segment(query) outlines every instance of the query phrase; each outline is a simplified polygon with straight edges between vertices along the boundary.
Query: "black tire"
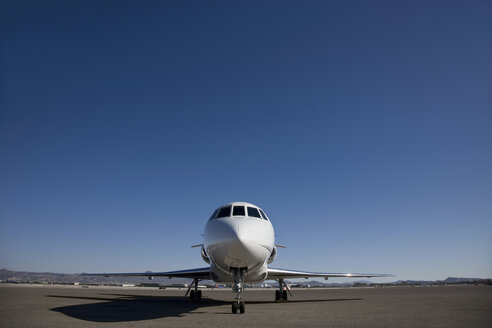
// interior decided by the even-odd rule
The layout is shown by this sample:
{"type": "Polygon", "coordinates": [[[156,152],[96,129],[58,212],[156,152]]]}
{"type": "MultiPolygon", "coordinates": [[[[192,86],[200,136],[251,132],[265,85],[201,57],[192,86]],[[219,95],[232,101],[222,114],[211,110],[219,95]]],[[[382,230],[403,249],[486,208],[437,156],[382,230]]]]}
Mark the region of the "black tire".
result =
{"type": "Polygon", "coordinates": [[[233,301],[235,302],[232,302],[232,312],[233,314],[237,314],[238,307],[237,302],[233,301]]]}
{"type": "Polygon", "coordinates": [[[288,298],[287,291],[285,290],[283,290],[282,295],[283,300],[287,300],[288,298]]]}
{"type": "Polygon", "coordinates": [[[241,301],[239,305],[239,309],[241,314],[245,313],[245,305],[244,301],[241,301]]]}
{"type": "Polygon", "coordinates": [[[275,292],[275,301],[278,301],[280,298],[280,293],[277,289],[275,292]]]}
{"type": "Polygon", "coordinates": [[[193,290],[191,290],[190,295],[190,301],[193,302],[195,301],[195,291],[193,290]]]}
{"type": "Polygon", "coordinates": [[[200,290],[199,289],[196,295],[196,298],[197,302],[201,302],[202,298],[202,291],[200,290]]]}

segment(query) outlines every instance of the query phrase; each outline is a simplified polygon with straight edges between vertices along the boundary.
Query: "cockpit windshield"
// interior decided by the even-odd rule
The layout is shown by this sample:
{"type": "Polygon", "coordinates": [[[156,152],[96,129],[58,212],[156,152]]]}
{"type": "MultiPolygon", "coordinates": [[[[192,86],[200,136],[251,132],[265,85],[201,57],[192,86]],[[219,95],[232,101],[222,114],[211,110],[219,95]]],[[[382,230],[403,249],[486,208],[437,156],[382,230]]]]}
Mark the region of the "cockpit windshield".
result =
{"type": "Polygon", "coordinates": [[[249,207],[247,207],[248,212],[248,216],[252,217],[261,218],[260,214],[257,208],[249,207]]]}
{"type": "Polygon", "coordinates": [[[214,219],[216,217],[217,213],[219,210],[220,209],[216,209],[213,213],[209,219],[210,220],[214,219]]]}
{"type": "Polygon", "coordinates": [[[230,217],[246,217],[263,219],[268,221],[268,218],[264,212],[260,209],[255,207],[244,205],[237,205],[231,204],[233,205],[227,205],[219,208],[214,211],[209,220],[230,217]]]}
{"type": "Polygon", "coordinates": [[[220,209],[218,213],[217,218],[229,217],[231,214],[231,206],[227,206],[220,208],[220,209]]]}
{"type": "Polygon", "coordinates": [[[259,210],[261,214],[263,219],[268,220],[268,219],[265,213],[260,209],[259,210]]]}
{"type": "Polygon", "coordinates": [[[244,206],[234,206],[233,211],[233,216],[245,216],[245,211],[244,206]]]}

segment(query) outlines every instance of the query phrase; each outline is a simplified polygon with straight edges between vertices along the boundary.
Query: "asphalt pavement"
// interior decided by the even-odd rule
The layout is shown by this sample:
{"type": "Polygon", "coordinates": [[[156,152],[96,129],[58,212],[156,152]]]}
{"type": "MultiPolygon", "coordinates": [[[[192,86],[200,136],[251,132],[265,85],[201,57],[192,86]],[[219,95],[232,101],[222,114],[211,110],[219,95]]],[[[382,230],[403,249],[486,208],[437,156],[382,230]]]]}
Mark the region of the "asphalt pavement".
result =
{"type": "Polygon", "coordinates": [[[233,297],[231,290],[204,290],[202,303],[191,303],[183,296],[186,290],[145,288],[60,286],[12,285],[2,284],[0,288],[0,327],[206,327],[297,327],[301,326],[324,327],[492,327],[492,286],[399,287],[328,289],[293,289],[293,295],[288,302],[275,302],[273,289],[245,290],[246,314],[231,314],[231,301],[233,297]]]}

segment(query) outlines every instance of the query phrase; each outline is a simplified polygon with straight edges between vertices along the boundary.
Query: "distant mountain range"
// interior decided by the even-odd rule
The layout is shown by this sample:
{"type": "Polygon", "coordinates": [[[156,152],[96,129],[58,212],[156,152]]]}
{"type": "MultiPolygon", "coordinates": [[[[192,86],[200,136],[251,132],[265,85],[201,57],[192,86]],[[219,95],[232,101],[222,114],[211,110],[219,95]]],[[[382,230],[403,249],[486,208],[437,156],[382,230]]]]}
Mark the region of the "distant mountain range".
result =
{"type": "MultiPolygon", "coordinates": [[[[54,283],[71,284],[75,283],[86,284],[102,284],[109,285],[134,284],[136,285],[150,283],[166,286],[177,284],[187,284],[191,282],[191,279],[177,278],[154,277],[150,282],[147,277],[122,277],[82,276],[79,274],[70,274],[43,272],[39,273],[35,272],[31,272],[13,271],[5,269],[0,269],[0,281],[5,282],[46,283],[54,283]]],[[[443,280],[436,280],[432,281],[424,280],[408,280],[404,281],[400,280],[388,283],[374,283],[370,281],[356,281],[340,283],[327,283],[314,280],[304,280],[300,282],[289,282],[287,283],[301,286],[320,287],[345,287],[371,285],[416,285],[447,284],[491,284],[491,279],[453,277],[449,277],[443,280]]],[[[268,281],[264,284],[271,286],[277,286],[277,282],[268,281]]],[[[215,284],[210,280],[208,281],[202,281],[201,284],[215,284]]]]}

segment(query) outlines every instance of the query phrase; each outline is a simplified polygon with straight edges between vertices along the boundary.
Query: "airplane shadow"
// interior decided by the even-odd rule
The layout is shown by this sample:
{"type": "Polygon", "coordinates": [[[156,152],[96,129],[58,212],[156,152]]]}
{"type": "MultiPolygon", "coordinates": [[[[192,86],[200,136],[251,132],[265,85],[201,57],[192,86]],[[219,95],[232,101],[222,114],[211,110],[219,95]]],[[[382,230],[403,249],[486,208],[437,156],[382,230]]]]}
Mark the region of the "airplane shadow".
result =
{"type": "Polygon", "coordinates": [[[294,300],[290,299],[287,301],[280,301],[276,302],[272,301],[248,301],[245,303],[250,304],[258,304],[277,303],[287,303],[285,304],[292,303],[308,303],[313,302],[317,303],[324,302],[331,302],[352,301],[358,301],[363,299],[361,298],[345,298],[341,299],[325,299],[305,300],[294,300]]]}
{"type": "MultiPolygon", "coordinates": [[[[187,299],[182,297],[160,296],[133,295],[123,294],[100,294],[101,297],[64,296],[60,295],[48,295],[45,297],[51,297],[92,301],[99,301],[101,302],[73,305],[53,308],[49,310],[82,320],[96,322],[114,322],[137,321],[169,317],[181,317],[188,313],[200,308],[212,307],[224,305],[229,305],[230,301],[215,300],[204,297],[200,303],[190,303],[187,299]]],[[[345,299],[305,300],[290,300],[286,303],[315,302],[354,301],[361,300],[360,298],[345,299]]],[[[247,301],[246,304],[261,304],[274,303],[274,301],[247,301]]]]}

